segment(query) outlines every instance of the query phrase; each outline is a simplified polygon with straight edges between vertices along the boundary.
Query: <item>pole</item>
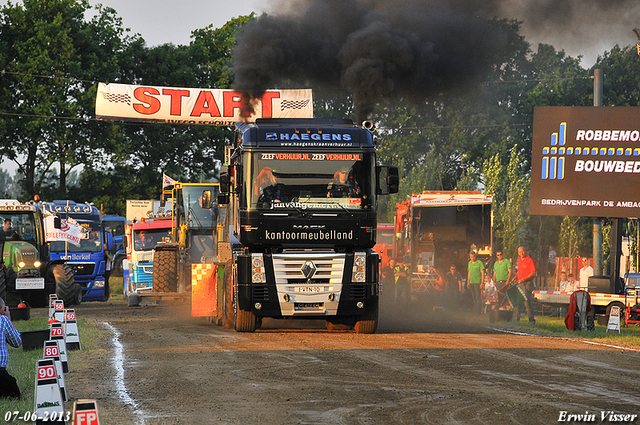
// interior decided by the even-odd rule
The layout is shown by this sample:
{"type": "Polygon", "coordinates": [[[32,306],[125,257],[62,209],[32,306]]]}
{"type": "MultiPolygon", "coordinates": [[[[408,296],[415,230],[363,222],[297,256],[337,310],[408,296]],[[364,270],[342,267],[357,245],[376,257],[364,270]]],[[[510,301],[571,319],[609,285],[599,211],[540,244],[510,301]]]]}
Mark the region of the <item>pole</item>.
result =
{"type": "MultiPolygon", "coordinates": [[[[593,217],[593,243],[592,247],[593,251],[593,261],[594,275],[598,276],[603,274],[602,265],[602,220],[597,217],[593,217]]],[[[602,69],[596,69],[594,72],[594,107],[599,107],[603,106],[602,89],[603,91],[603,73],[602,69]]]]}

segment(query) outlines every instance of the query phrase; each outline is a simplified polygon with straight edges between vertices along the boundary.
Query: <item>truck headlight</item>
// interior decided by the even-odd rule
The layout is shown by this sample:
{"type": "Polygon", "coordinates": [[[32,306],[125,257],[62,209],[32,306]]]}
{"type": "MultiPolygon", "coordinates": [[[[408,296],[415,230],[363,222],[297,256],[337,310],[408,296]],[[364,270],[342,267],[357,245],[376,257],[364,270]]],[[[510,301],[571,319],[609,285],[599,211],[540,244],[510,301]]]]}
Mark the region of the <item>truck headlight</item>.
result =
{"type": "Polygon", "coordinates": [[[39,261],[35,261],[33,265],[34,265],[35,268],[39,268],[41,266],[41,262],[39,261]]]}
{"type": "Polygon", "coordinates": [[[27,264],[23,261],[21,261],[18,263],[18,267],[20,268],[24,268],[26,265],[27,264]]]}
{"type": "Polygon", "coordinates": [[[362,283],[366,281],[366,252],[355,252],[354,255],[354,262],[352,272],[352,282],[362,283]]]}
{"type": "Polygon", "coordinates": [[[251,262],[252,268],[252,283],[266,283],[266,275],[265,271],[263,255],[258,253],[253,253],[251,262]]]}

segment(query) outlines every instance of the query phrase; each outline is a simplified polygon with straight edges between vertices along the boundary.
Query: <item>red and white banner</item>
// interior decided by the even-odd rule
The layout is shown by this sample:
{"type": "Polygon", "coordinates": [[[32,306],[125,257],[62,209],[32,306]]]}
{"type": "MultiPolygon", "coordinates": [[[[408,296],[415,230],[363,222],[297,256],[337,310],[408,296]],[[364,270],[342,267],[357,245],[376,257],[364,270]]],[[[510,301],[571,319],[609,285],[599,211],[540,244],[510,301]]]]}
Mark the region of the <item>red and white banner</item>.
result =
{"type": "Polygon", "coordinates": [[[86,239],[86,237],[83,233],[82,228],[71,222],[73,219],[66,220],[61,218],[61,224],[60,229],[55,228],[54,223],[55,219],[55,215],[47,215],[45,218],[45,227],[46,241],[66,241],[74,245],[79,245],[81,239],[86,239]]]}
{"type": "Polygon", "coordinates": [[[254,112],[248,116],[243,116],[243,106],[246,102],[241,92],[232,90],[196,88],[178,88],[99,83],[96,100],[96,119],[151,122],[175,124],[192,124],[222,126],[230,126],[237,122],[251,122],[258,118],[313,118],[312,89],[286,90],[268,90],[252,105],[254,112]]]}

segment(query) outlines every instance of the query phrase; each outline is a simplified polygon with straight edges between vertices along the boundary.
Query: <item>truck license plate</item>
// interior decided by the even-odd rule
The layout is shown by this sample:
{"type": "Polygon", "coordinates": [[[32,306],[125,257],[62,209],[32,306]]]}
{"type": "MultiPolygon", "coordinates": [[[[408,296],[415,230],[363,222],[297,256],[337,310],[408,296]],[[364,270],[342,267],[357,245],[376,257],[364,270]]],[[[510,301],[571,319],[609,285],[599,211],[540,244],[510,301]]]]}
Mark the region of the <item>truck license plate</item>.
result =
{"type": "Polygon", "coordinates": [[[294,308],[295,311],[317,311],[322,309],[323,305],[323,303],[295,303],[294,308]]]}
{"type": "Polygon", "coordinates": [[[297,287],[297,292],[306,293],[317,293],[321,292],[322,287],[308,287],[304,286],[306,287],[297,287]]]}
{"type": "Polygon", "coordinates": [[[45,283],[44,278],[16,278],[16,290],[33,289],[45,289],[45,283]]]}

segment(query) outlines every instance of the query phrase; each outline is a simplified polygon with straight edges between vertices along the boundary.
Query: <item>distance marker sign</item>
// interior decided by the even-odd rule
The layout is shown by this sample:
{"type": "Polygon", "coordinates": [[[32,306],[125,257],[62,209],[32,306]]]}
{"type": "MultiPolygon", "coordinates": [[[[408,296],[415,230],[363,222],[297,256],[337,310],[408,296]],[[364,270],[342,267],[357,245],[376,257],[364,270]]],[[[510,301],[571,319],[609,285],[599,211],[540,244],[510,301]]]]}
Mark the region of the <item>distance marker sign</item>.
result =
{"type": "Polygon", "coordinates": [[[605,217],[640,217],[640,107],[535,107],[534,115],[532,158],[531,199],[530,214],[605,217]]]}

